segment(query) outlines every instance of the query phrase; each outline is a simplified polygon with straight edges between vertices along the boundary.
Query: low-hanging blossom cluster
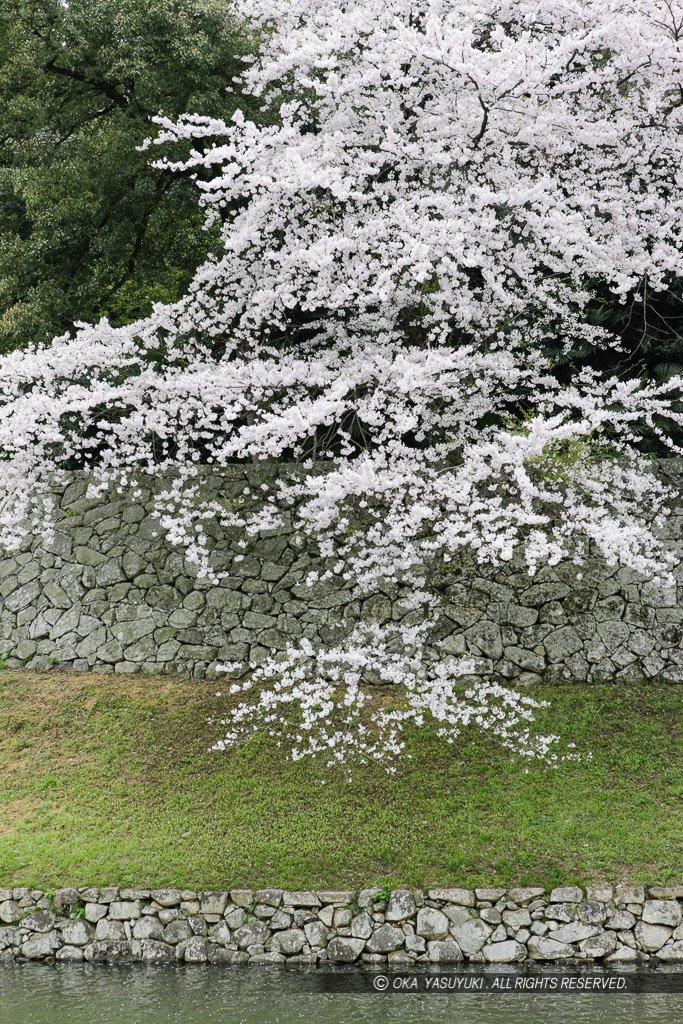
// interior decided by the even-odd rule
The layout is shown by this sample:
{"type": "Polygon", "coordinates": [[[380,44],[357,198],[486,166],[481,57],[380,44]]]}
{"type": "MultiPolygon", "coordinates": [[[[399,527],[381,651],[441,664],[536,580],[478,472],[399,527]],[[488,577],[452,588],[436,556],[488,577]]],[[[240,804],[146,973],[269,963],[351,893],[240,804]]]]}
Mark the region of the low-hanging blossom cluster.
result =
{"type": "Polygon", "coordinates": [[[426,619],[418,626],[401,630],[401,652],[389,641],[394,638],[379,626],[358,625],[341,645],[317,651],[306,638],[289,648],[284,658],[271,658],[257,667],[249,679],[231,684],[230,694],[240,694],[256,689],[256,699],[241,702],[221,724],[227,727],[226,735],[213,746],[216,751],[246,742],[257,733],[288,745],[293,760],[316,754],[327,756],[327,767],[353,760],[363,763],[377,761],[394,773],[397,759],[407,756],[406,729],[430,724],[438,736],[452,744],[468,724],[479,726],[515,754],[556,764],[579,757],[568,748],[561,756],[553,749],[559,738],[556,734],[532,734],[528,724],[534,720],[533,711],[549,705],[490,680],[473,678],[457,689],[453,681],[475,667],[472,659],[447,659],[426,667],[421,653],[430,620],[426,619]],[[372,697],[362,683],[369,673],[379,682],[400,684],[388,698],[372,697]]]}
{"type": "Polygon", "coordinates": [[[174,124],[160,116],[156,144],[191,143],[190,155],[168,166],[195,173],[209,223],[221,223],[221,246],[196,273],[186,297],[129,326],[81,325],[75,336],[6,357],[0,364],[0,544],[12,548],[37,526],[50,530],[54,489],[73,467],[89,471],[93,496],[115,486],[135,492],[140,471],[166,480],[156,499],[160,524],[204,574],[219,582],[208,541],[207,519],[254,534],[290,523],[317,541],[331,576],[366,594],[384,586],[400,588],[400,617],[385,626],[358,628],[341,644],[313,650],[303,642],[253,672],[259,696],[235,710],[226,743],[258,727],[293,740],[297,755],[326,748],[336,758],[394,756],[401,751],[403,724],[433,724],[449,740],[472,721],[522,752],[549,757],[551,738],[532,739],[526,724],[536,703],[492,682],[462,683],[467,662],[430,663],[420,653],[437,601],[433,573],[466,548],[481,563],[505,562],[522,551],[530,572],[572,554],[587,537],[607,559],[650,574],[670,571],[672,561],[655,536],[671,496],[639,452],[643,426],[678,453],[661,423],[679,422],[680,377],[659,385],[584,369],[563,385],[548,355],[549,341],[568,350],[579,338],[597,347],[616,345],[609,332],[590,324],[584,313],[597,282],[632,300],[647,289],[662,289],[683,272],[683,6],[679,0],[356,0],[244,0],[240,6],[262,33],[262,53],[246,62],[242,87],[261,97],[269,114],[261,126],[236,113],[230,123],[189,114],[174,124]],[[202,473],[246,460],[295,463],[303,469],[274,482],[257,511],[239,510],[202,495],[202,473]],[[366,719],[364,682],[369,670],[403,686],[405,700],[366,719]]]}

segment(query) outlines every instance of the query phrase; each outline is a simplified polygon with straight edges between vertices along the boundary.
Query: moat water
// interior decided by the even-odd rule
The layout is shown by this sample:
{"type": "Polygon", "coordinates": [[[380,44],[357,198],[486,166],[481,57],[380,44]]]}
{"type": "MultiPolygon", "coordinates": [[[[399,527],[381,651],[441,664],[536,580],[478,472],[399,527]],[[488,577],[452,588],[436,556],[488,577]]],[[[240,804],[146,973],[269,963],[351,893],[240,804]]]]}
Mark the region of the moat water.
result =
{"type": "Polygon", "coordinates": [[[676,1024],[683,1021],[683,969],[679,969],[679,992],[605,993],[466,992],[405,994],[388,992],[322,991],[320,970],[271,967],[151,966],[106,966],[83,964],[42,964],[34,963],[0,964],[0,1024],[456,1024],[676,1024]]]}

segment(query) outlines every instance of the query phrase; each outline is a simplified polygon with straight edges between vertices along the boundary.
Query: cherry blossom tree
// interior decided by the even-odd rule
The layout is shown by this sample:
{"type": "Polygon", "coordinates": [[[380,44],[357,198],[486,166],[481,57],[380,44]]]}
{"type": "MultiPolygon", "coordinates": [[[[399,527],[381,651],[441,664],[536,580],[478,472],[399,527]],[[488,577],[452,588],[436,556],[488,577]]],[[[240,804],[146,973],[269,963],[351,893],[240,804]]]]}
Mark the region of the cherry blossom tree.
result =
{"type": "Polygon", "coordinates": [[[527,724],[537,702],[491,680],[462,682],[465,661],[430,662],[422,654],[438,598],[432,579],[462,549],[489,565],[523,555],[529,571],[579,554],[582,539],[592,541],[606,558],[649,574],[669,572],[672,563],[655,536],[671,497],[638,450],[644,424],[674,453],[679,452],[661,422],[683,420],[675,406],[683,381],[676,376],[657,386],[635,374],[606,378],[586,368],[562,385],[549,352],[581,341],[604,347],[617,344],[609,332],[591,325],[584,311],[598,283],[625,299],[666,288],[682,271],[683,185],[683,5],[677,0],[358,0],[249,0],[240,6],[265,40],[259,57],[246,59],[242,87],[279,116],[258,127],[238,111],[229,123],[189,114],[175,122],[159,117],[155,143],[192,143],[190,158],[159,165],[196,173],[208,224],[221,226],[221,247],[198,270],[185,298],[126,328],[82,325],[77,334],[5,359],[0,366],[1,528],[4,545],[16,545],[36,521],[49,525],[54,484],[73,466],[89,470],[93,495],[117,484],[134,491],[137,472],[163,474],[168,483],[157,499],[160,524],[205,574],[220,580],[204,537],[207,518],[254,533],[279,527],[285,515],[317,542],[329,568],[323,573],[367,594],[384,585],[398,588],[400,614],[386,626],[356,626],[339,646],[317,649],[304,640],[232,686],[253,691],[230,719],[224,744],[262,728],[293,744],[294,756],[325,749],[338,761],[351,754],[390,759],[402,750],[405,723],[432,724],[450,741],[472,720],[528,756],[552,757],[552,737],[531,738],[527,724]],[[239,512],[202,495],[202,465],[220,468],[240,460],[284,461],[310,471],[281,476],[255,513],[239,512]],[[404,687],[403,708],[366,717],[368,672],[404,687]]]}

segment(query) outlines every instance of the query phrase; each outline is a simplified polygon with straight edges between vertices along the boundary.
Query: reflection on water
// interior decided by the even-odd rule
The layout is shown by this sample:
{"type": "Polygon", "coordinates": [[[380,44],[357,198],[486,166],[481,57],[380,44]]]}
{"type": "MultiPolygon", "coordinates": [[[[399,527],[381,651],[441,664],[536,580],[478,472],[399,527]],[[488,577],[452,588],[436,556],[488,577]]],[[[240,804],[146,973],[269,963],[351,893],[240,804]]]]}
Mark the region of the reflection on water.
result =
{"type": "Polygon", "coordinates": [[[461,993],[449,995],[417,995],[315,992],[306,989],[311,968],[178,966],[105,966],[82,964],[18,964],[0,964],[0,1024],[304,1024],[516,1024],[676,1024],[683,1021],[683,994],[513,994],[461,993]]]}

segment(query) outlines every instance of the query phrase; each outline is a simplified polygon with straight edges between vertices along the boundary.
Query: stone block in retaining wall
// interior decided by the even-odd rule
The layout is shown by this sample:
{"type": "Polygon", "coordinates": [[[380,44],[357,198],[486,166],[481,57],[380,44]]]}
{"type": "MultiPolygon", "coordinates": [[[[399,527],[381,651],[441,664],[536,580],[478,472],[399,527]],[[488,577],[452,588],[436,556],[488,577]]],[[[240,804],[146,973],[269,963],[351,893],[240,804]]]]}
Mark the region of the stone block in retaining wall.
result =
{"type": "MultiPolygon", "coordinates": [[[[151,480],[141,499],[95,501],[84,498],[85,478],[76,474],[72,483],[57,495],[57,528],[53,538],[29,537],[24,550],[0,559],[0,652],[10,666],[51,667],[212,676],[221,662],[236,662],[235,677],[302,637],[326,644],[344,637],[356,622],[411,621],[400,604],[402,589],[395,584],[368,598],[331,579],[309,588],[304,581],[309,571],[329,568],[315,546],[288,532],[245,541],[234,531],[223,533],[213,523],[207,526],[214,566],[227,574],[218,585],[197,577],[196,571],[168,541],[153,515],[153,490],[164,482],[151,480]]],[[[609,566],[591,552],[579,568],[571,561],[542,569],[531,579],[519,559],[495,569],[475,565],[465,554],[453,558],[436,628],[424,649],[424,659],[439,660],[468,653],[475,660],[475,672],[525,684],[603,679],[630,682],[652,679],[683,682],[683,590],[653,583],[624,568],[609,566]]],[[[253,493],[264,470],[236,466],[232,478],[206,477],[205,494],[238,497],[249,484],[253,493]]],[[[683,550],[683,515],[670,520],[669,543],[683,550]]],[[[659,463],[660,471],[681,482],[683,460],[659,463]]]]}
{"type": "Polygon", "coordinates": [[[389,894],[378,890],[289,892],[273,888],[254,892],[242,889],[219,891],[98,889],[93,887],[58,891],[51,900],[43,891],[20,888],[0,889],[0,961],[19,960],[91,961],[101,963],[177,961],[220,964],[321,963],[328,961],[347,964],[480,962],[484,963],[557,962],[643,963],[683,962],[683,887],[640,886],[567,887],[546,892],[543,888],[398,890],[389,894]]]}

